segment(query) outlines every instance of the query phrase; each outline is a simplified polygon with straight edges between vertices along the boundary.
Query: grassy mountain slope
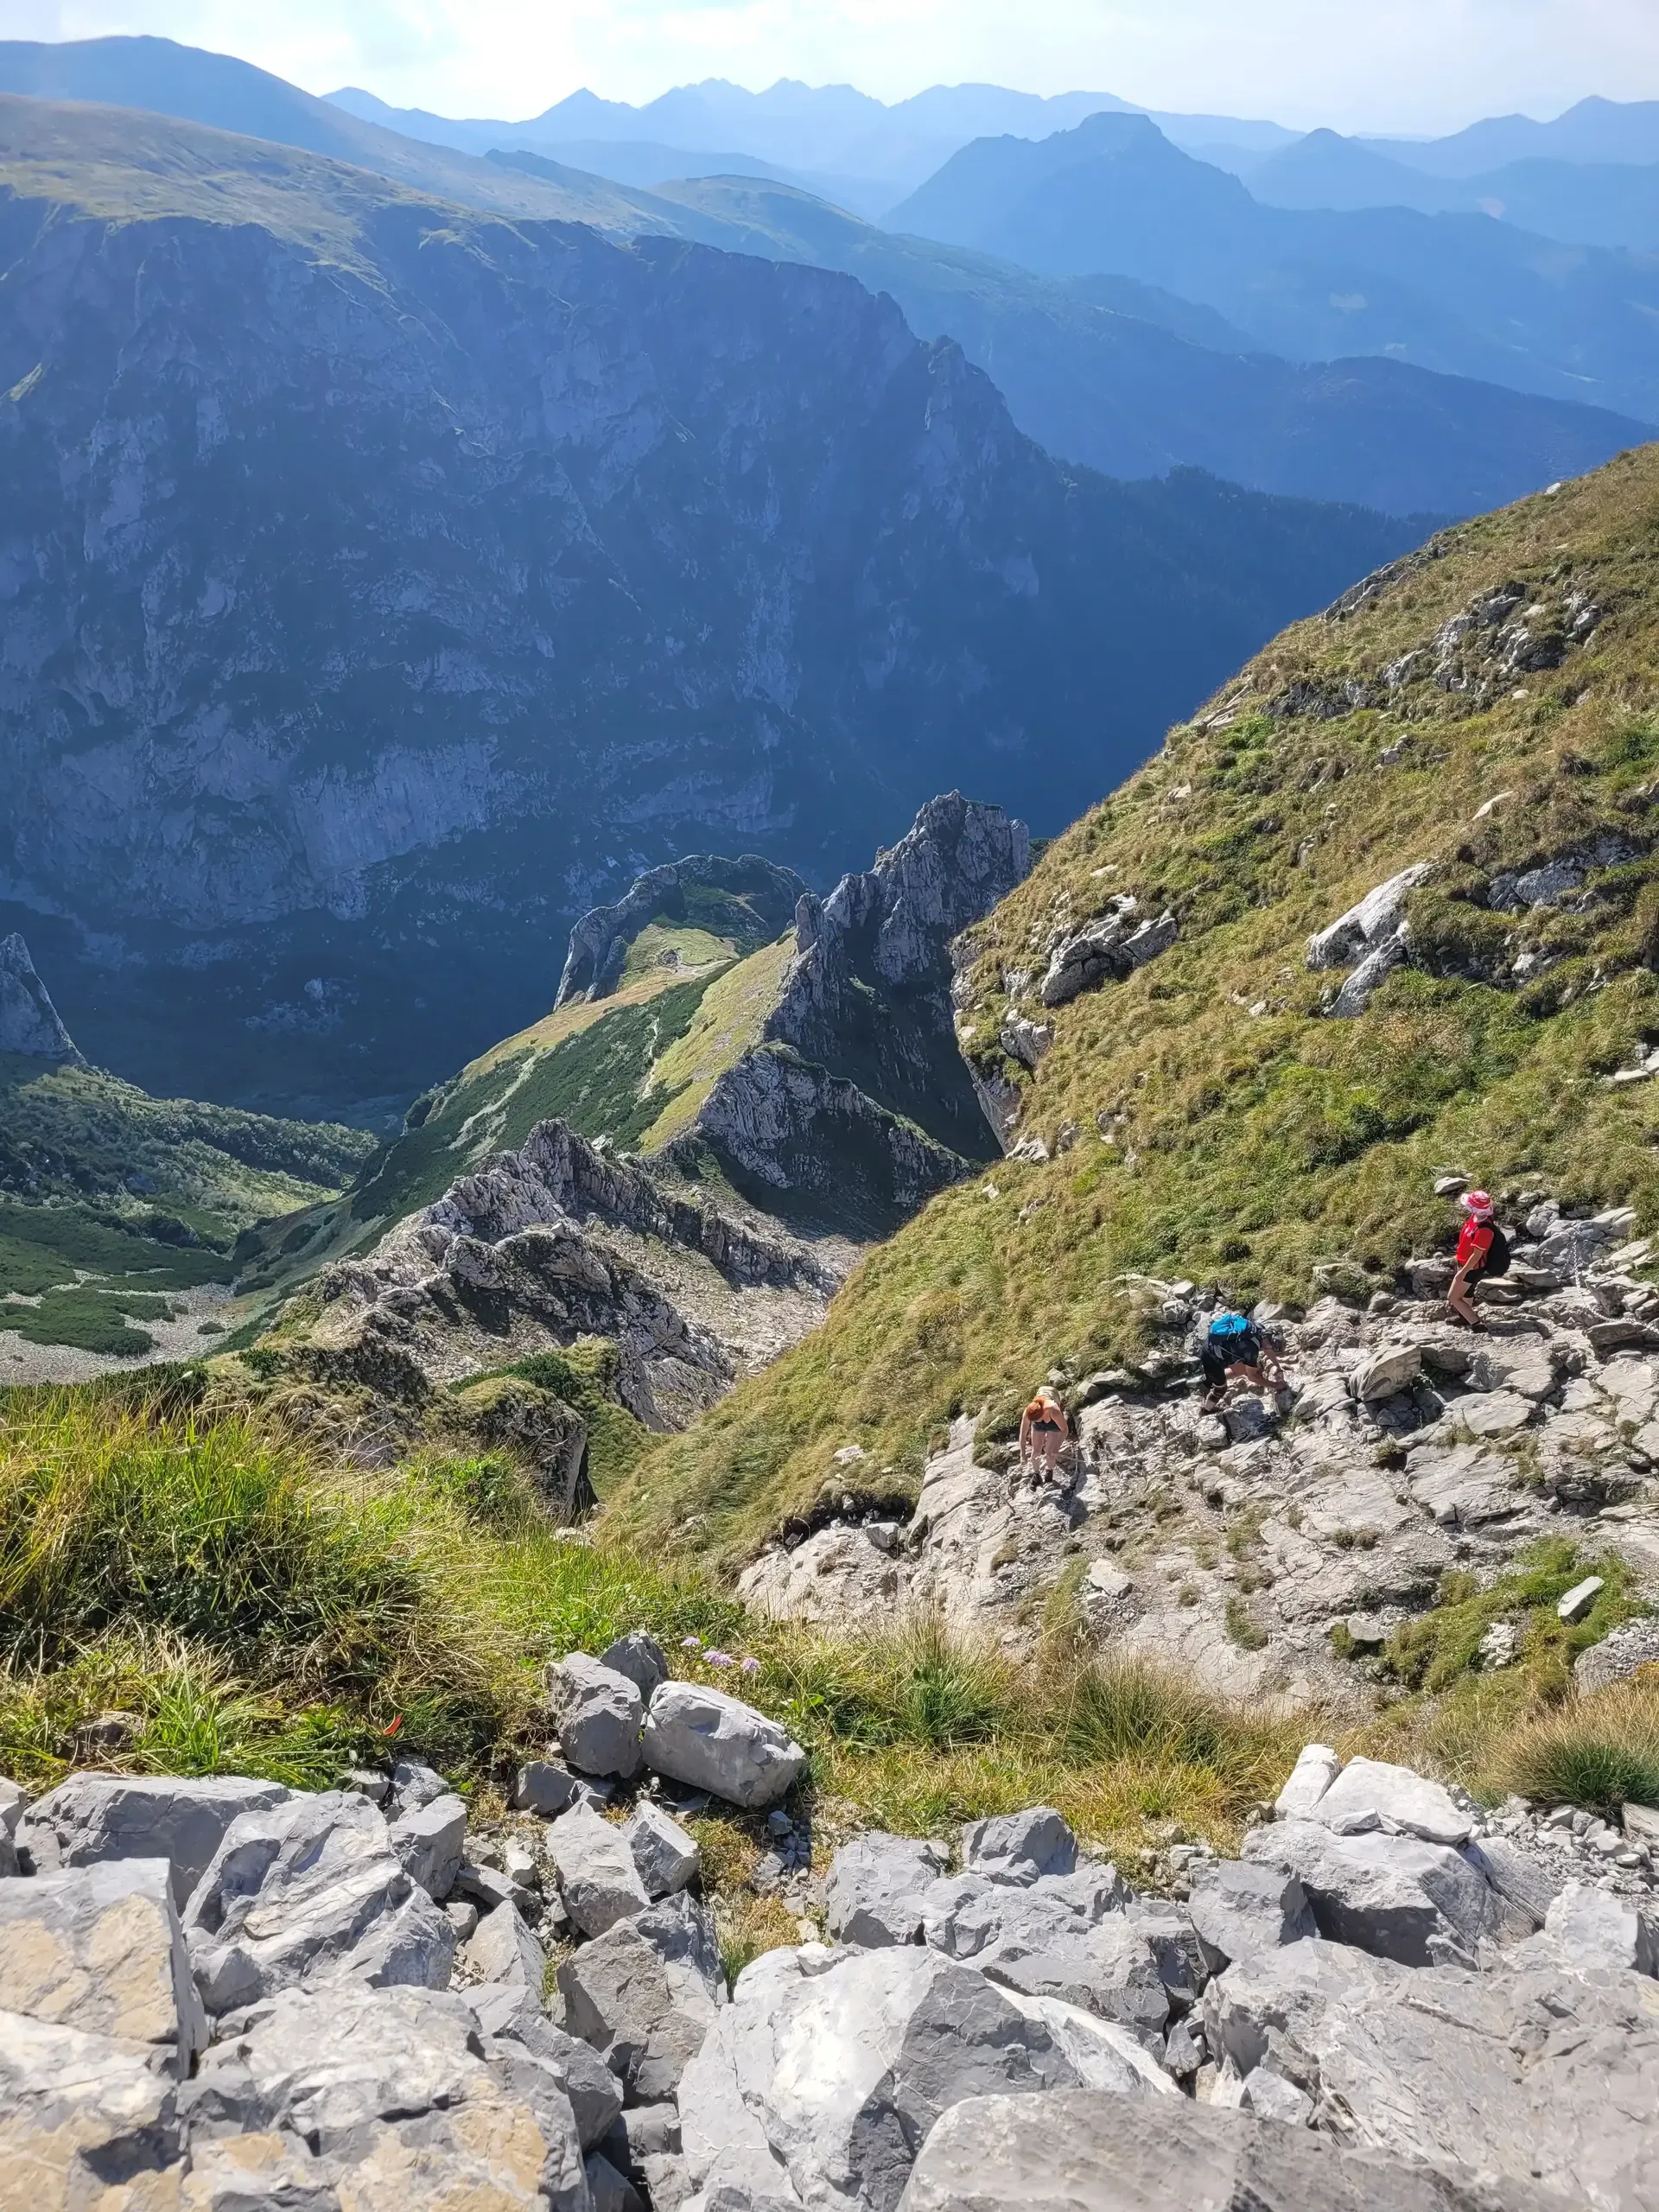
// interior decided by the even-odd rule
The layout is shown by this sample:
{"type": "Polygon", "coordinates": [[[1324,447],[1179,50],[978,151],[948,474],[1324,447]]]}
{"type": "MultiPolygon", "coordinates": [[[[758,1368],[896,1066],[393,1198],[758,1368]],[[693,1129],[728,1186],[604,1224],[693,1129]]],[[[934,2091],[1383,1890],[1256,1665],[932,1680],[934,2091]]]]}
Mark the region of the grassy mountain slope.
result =
{"type": "Polygon", "coordinates": [[[337,1200],[373,1147],[369,1136],[341,1127],[280,1121],[194,1101],[157,1099],[98,1069],[0,1054],[0,1338],[137,1357],[155,1346],[143,1319],[169,1318],[169,1294],[231,1282],[236,1239],[256,1224],[337,1200]]]}
{"type": "Polygon", "coordinates": [[[1465,1169],[1512,1201],[1529,1187],[1574,1202],[1634,1204],[1644,1229],[1659,1223],[1659,1092],[1605,1079],[1659,1035],[1659,876],[1650,823],[1659,756],[1659,449],[1648,448],[1571,486],[1452,531],[1267,647],[1153,762],[1058,838],[1023,886],[965,941],[974,957],[962,1034],[985,1074],[1022,1086],[1019,1135],[1035,1137],[1051,1157],[1003,1164],[943,1196],[861,1266],[812,1338],[645,1461],[616,1513],[621,1529],[652,1540],[690,1523],[706,1550],[735,1560],[820,1491],[839,1446],[860,1442],[893,1484],[913,1482],[928,1442],[957,1409],[1003,1415],[1052,1368],[1078,1375],[1137,1356],[1135,1313],[1115,1280],[1129,1270],[1223,1282],[1236,1297],[1306,1298],[1319,1262],[1353,1262],[1382,1286],[1407,1256],[1446,1245],[1453,1221],[1430,1190],[1437,1169],[1465,1169]],[[1306,940],[1383,880],[1419,861],[1433,867],[1407,902],[1413,953],[1356,1020],[1322,1014],[1335,978],[1305,967],[1306,940]],[[1049,1012],[1035,997],[1052,945],[1122,891],[1179,918],[1179,943],[1139,973],[1049,1012]],[[1503,909],[1508,879],[1566,855],[1583,879],[1549,904],[1503,909]],[[1052,1026],[1053,1043],[1033,1080],[999,1045],[1014,1010],[1052,1026]],[[1580,644],[1569,633],[1588,608],[1601,617],[1580,644]]]}

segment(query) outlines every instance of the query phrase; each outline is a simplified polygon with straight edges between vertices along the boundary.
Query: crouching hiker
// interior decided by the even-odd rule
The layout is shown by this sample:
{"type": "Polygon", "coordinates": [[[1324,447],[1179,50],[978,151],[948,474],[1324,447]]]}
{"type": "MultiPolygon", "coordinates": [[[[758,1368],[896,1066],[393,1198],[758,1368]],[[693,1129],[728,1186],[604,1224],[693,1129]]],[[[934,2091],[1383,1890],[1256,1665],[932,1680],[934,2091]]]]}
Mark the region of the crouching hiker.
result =
{"type": "Polygon", "coordinates": [[[1024,1409],[1019,1435],[1019,1465],[1022,1470],[1029,1466],[1040,1479],[1047,1479],[1054,1474],[1062,1446],[1069,1438],[1069,1424],[1064,1410],[1052,1389],[1040,1388],[1024,1409]]]}
{"type": "Polygon", "coordinates": [[[1199,1348],[1199,1361],[1207,1389],[1203,1402],[1205,1410],[1215,1410],[1222,1405],[1230,1382],[1239,1380],[1253,1389],[1272,1385],[1277,1390],[1284,1388],[1284,1371],[1264,1332],[1243,1313],[1228,1308],[1216,1314],[1208,1324],[1199,1348]]]}
{"type": "Polygon", "coordinates": [[[1446,1296],[1449,1316],[1473,1330],[1481,1330],[1484,1325],[1472,1301],[1478,1282],[1506,1274],[1510,1262],[1508,1239],[1496,1222],[1494,1203],[1485,1191],[1473,1191],[1461,1199],[1465,1217],[1460,1229],[1456,1254],[1456,1270],[1446,1296]]]}

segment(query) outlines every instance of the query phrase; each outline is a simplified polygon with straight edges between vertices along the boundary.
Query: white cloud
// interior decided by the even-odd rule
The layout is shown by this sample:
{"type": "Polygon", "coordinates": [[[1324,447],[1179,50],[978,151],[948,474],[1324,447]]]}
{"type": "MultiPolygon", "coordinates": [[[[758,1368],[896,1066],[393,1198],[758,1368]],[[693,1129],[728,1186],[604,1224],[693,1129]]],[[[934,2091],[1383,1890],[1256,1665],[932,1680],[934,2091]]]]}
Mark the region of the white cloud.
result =
{"type": "Polygon", "coordinates": [[[784,74],[815,83],[849,82],[889,100],[935,83],[982,79],[1039,91],[1106,90],[1155,107],[1274,116],[1289,124],[1356,130],[1440,130],[1510,109],[1548,116],[1593,91],[1619,99],[1659,98],[1659,8],[1653,0],[1039,0],[1021,10],[995,0],[0,0],[0,30],[11,36],[90,36],[110,31],[149,31],[238,54],[320,92],[354,80],[392,101],[457,113],[528,116],[582,84],[611,97],[643,100],[674,84],[718,74],[757,88],[784,74]]]}

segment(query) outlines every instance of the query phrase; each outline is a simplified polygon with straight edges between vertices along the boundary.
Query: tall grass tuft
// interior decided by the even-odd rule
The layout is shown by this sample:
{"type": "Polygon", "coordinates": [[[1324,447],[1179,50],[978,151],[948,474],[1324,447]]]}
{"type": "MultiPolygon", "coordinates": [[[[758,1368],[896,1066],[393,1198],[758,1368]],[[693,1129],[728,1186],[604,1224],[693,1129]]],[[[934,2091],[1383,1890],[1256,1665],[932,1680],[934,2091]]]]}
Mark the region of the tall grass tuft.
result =
{"type": "Polygon", "coordinates": [[[1579,1700],[1519,1729],[1503,1750],[1500,1777],[1510,1788],[1535,1801],[1611,1809],[1628,1802],[1659,1807],[1659,1685],[1636,1681],[1579,1700]]]}

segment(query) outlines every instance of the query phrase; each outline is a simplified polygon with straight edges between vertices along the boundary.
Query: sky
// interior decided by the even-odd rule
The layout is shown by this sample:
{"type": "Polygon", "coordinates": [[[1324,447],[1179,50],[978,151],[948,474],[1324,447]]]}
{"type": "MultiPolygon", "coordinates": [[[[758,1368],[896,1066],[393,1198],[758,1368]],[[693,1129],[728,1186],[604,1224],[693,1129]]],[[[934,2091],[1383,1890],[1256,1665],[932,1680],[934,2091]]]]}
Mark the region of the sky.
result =
{"type": "Polygon", "coordinates": [[[1620,99],[1659,99],[1659,0],[1040,0],[1020,8],[1005,0],[0,0],[0,36],[51,39],[147,32],[237,54],[320,93],[355,83],[397,105],[421,105],[450,116],[531,117],[579,86],[639,104],[677,84],[718,75],[757,90],[785,75],[815,84],[849,83],[889,102],[937,83],[988,81],[1033,92],[1104,91],[1155,109],[1269,117],[1295,127],[1438,134],[1486,115],[1519,111],[1547,118],[1593,92],[1620,99]]]}

